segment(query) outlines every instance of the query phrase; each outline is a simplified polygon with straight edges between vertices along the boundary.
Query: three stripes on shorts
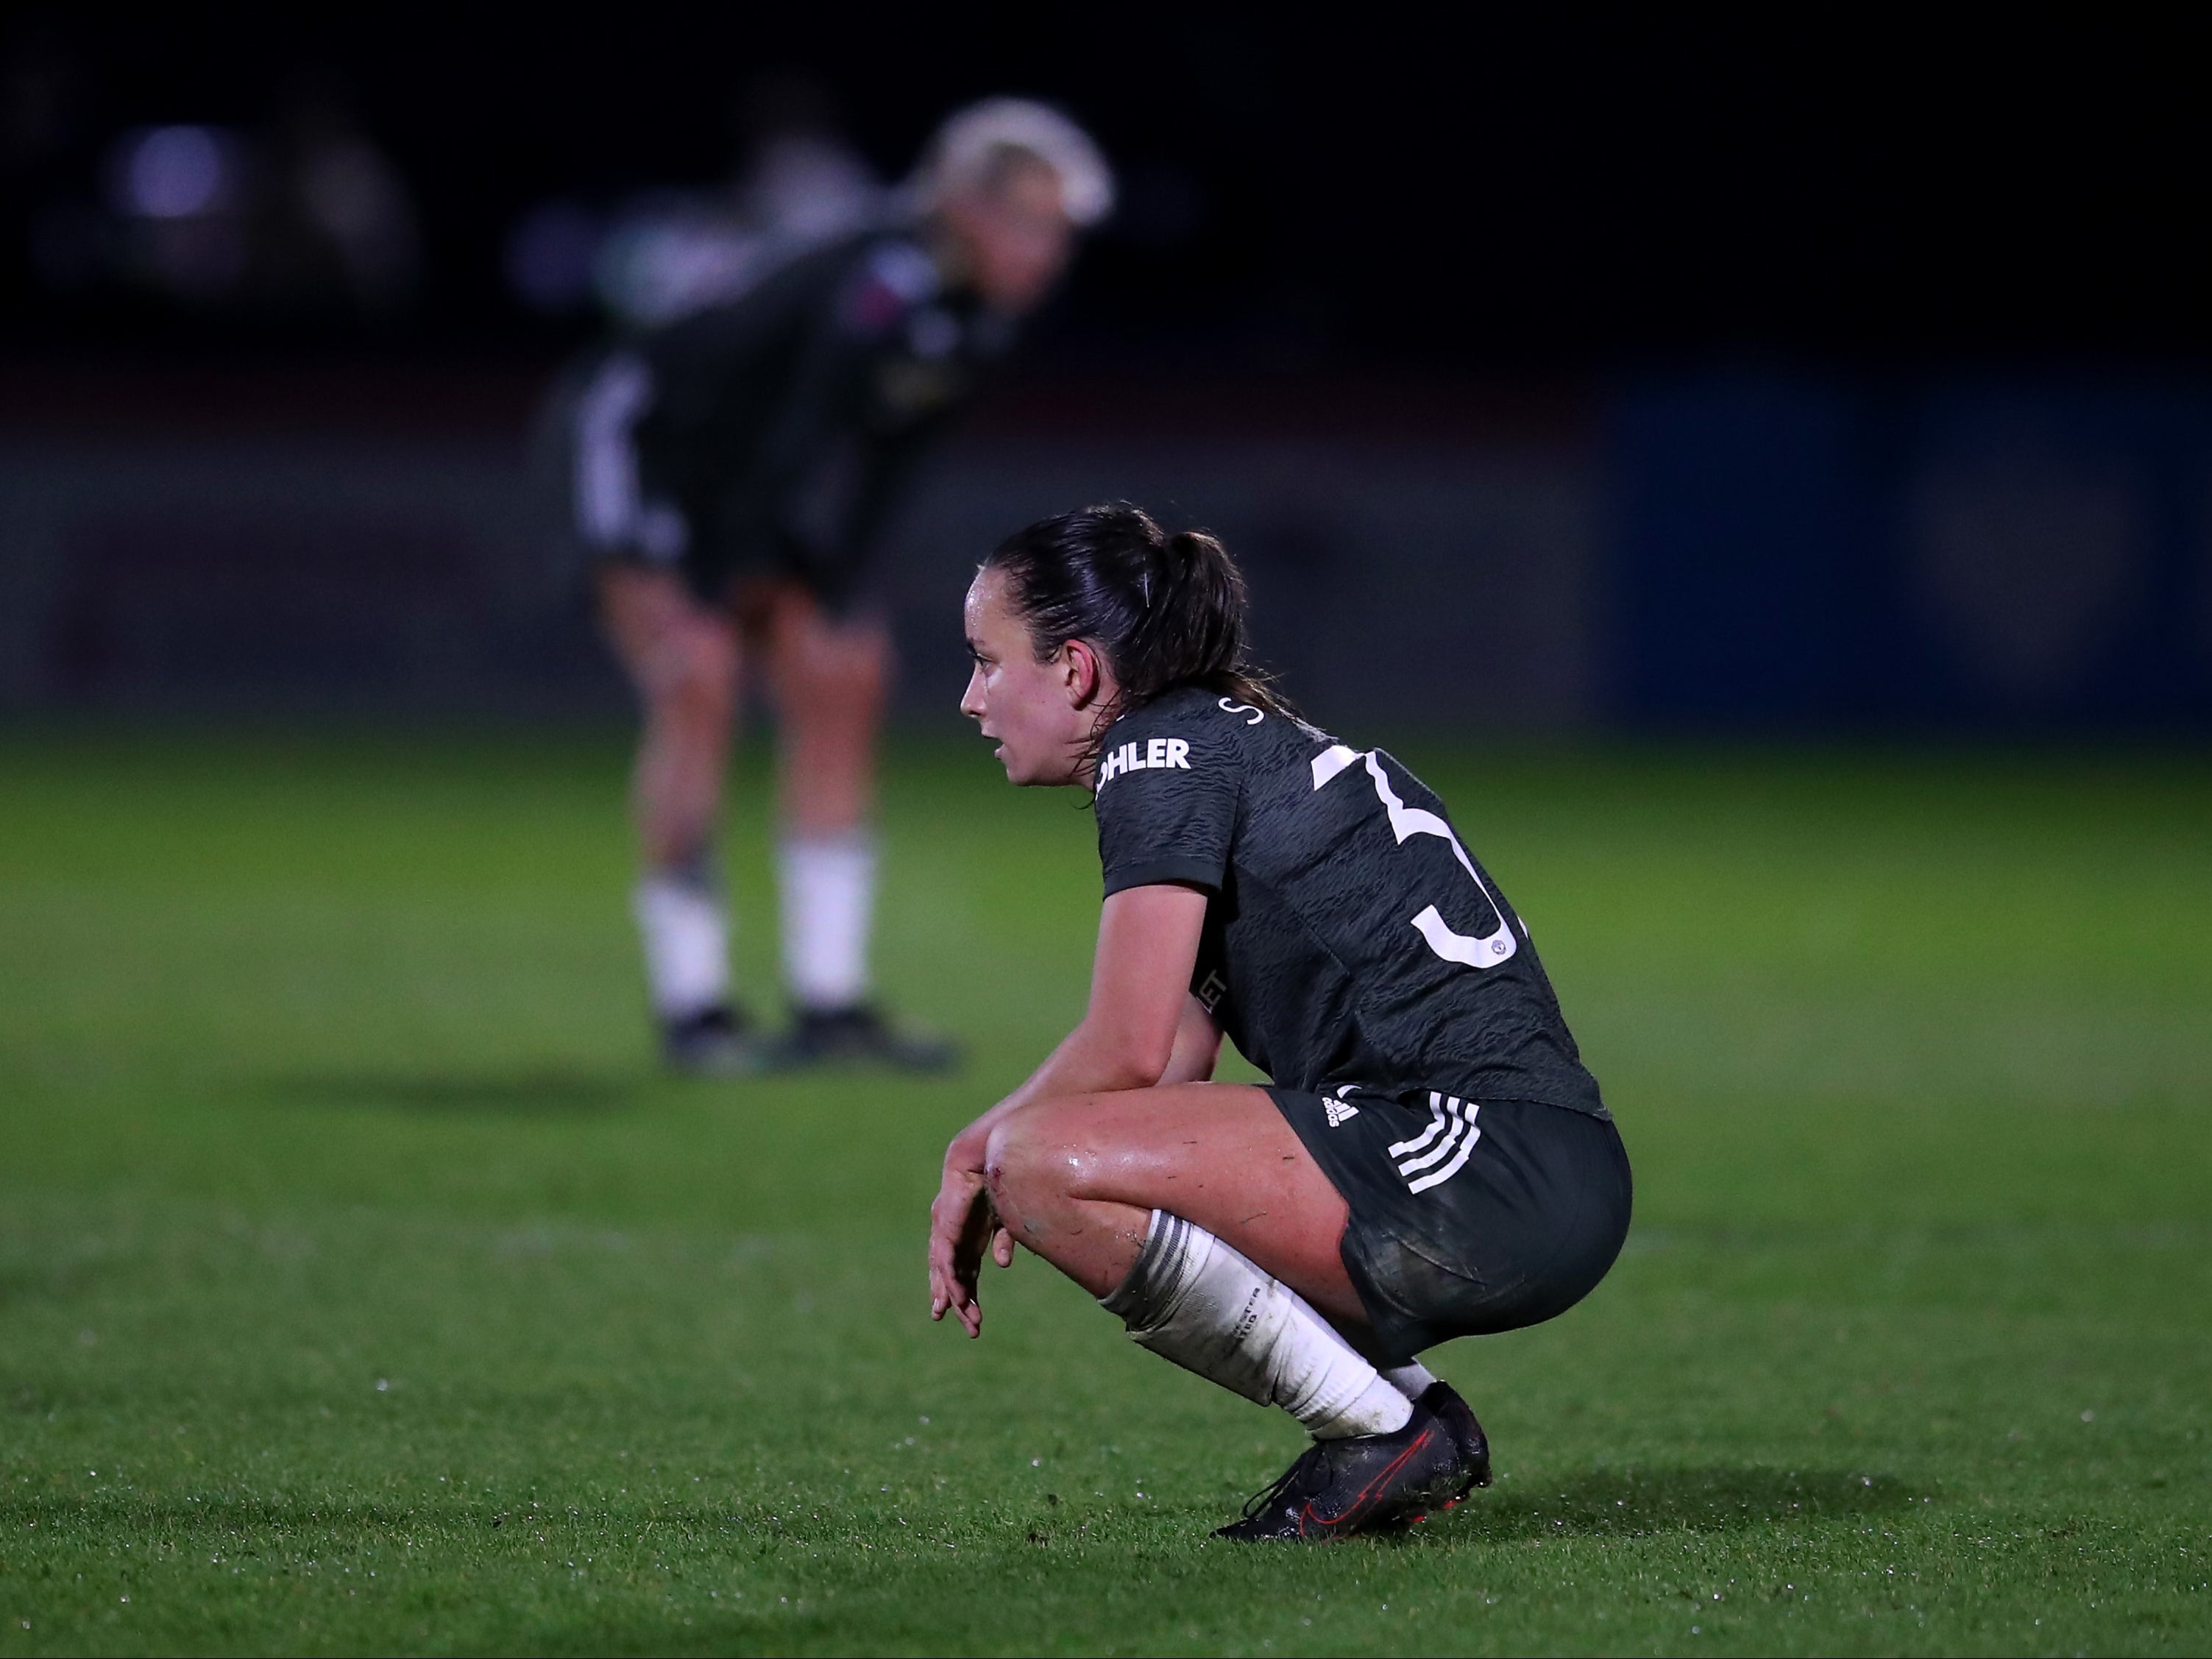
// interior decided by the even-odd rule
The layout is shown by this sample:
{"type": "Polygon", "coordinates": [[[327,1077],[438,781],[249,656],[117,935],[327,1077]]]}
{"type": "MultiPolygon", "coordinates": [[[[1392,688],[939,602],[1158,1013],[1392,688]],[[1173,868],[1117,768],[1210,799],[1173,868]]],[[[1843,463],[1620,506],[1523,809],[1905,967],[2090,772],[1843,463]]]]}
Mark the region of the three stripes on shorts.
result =
{"type": "Polygon", "coordinates": [[[1418,1194],[1449,1180],[1463,1167],[1482,1133],[1475,1122],[1480,1103],[1431,1091],[1429,1097],[1431,1116],[1431,1126],[1418,1137],[1390,1146],[1388,1151],[1412,1193],[1418,1194]]]}

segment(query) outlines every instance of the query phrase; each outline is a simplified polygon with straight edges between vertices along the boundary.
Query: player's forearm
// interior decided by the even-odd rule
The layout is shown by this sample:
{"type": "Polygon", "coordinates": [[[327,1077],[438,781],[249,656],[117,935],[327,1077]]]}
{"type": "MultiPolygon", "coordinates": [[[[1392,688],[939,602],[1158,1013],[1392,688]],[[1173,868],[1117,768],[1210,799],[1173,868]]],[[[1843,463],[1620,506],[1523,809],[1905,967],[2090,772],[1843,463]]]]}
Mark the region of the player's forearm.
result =
{"type": "Polygon", "coordinates": [[[1217,1066],[1222,1032],[1196,997],[1187,998],[1183,1017],[1178,1026],[1169,1063],[1158,1081],[1164,1085],[1211,1081],[1217,1066]]]}
{"type": "Polygon", "coordinates": [[[1023,1102],[1149,1087],[1159,1083],[1173,1057],[1172,1034],[1164,1042],[1158,1032],[1133,1030],[1105,1024],[1093,1015],[1079,1024],[1012,1097],[1023,1102]]]}
{"type": "Polygon", "coordinates": [[[1038,1101],[1151,1087],[1163,1081],[1182,1050],[1187,1063],[1194,1059],[1197,1044],[1185,1050],[1182,1036],[1194,1008],[1211,1030],[1212,1024],[1188,992],[1206,903],[1204,895],[1178,885],[1147,885],[1119,890],[1104,902],[1090,1001],[1084,1018],[1024,1084],[957,1137],[948,1152],[947,1165],[981,1169],[984,1146],[998,1119],[1038,1101]]]}

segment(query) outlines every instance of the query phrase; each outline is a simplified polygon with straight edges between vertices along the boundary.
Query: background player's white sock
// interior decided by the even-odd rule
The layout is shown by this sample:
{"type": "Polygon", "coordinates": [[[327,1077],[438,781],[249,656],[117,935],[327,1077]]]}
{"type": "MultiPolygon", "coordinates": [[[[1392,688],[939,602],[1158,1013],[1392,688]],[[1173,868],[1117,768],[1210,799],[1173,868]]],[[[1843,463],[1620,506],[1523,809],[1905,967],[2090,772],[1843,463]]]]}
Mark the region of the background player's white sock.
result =
{"type": "Polygon", "coordinates": [[[796,1005],[805,1010],[836,1010],[863,1002],[869,989],[867,956],[876,877],[877,854],[872,837],[864,830],[833,836],[784,838],[780,848],[783,962],[787,987],[796,1005]]]}
{"type": "Polygon", "coordinates": [[[1416,1360],[1401,1365],[1381,1370],[1380,1376],[1410,1401],[1418,1401],[1425,1391],[1440,1379],[1416,1360]]]}
{"type": "Polygon", "coordinates": [[[727,911],[711,862],[704,858],[680,869],[655,872],[641,879],[633,894],[633,908],[643,942],[652,1006],[663,1020],[682,1019],[727,1002],[730,993],[727,911]]]}
{"type": "Polygon", "coordinates": [[[1282,1405],[1319,1439],[1389,1432],[1406,1425],[1412,1405],[1299,1296],[1207,1231],[1164,1211],[1154,1210],[1146,1244],[1126,1280],[1100,1304],[1122,1317],[1133,1339],[1164,1358],[1257,1402],[1282,1405]]]}

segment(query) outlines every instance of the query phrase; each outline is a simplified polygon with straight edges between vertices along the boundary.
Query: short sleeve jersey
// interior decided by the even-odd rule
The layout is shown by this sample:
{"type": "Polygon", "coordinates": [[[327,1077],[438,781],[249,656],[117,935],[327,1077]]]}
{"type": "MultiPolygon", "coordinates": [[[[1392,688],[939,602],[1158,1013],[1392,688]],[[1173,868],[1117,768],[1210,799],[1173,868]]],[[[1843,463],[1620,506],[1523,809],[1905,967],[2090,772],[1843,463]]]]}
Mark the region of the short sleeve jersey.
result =
{"type": "Polygon", "coordinates": [[[690,562],[707,575],[774,549],[836,586],[865,554],[901,481],[1014,342],[1014,320],[963,290],[950,289],[914,234],[888,229],[854,236],[795,258],[743,295],[647,334],[629,344],[651,368],[655,392],[635,432],[644,484],[681,507],[691,527],[690,562]]]}
{"type": "Polygon", "coordinates": [[[1474,1099],[1528,1099],[1607,1117],[1596,1081],[1583,1064],[1525,926],[1458,836],[1438,798],[1387,752],[1355,750],[1302,722],[1195,688],[1181,688],[1122,717],[1105,733],[1094,798],[1106,895],[1147,884],[1184,884],[1208,894],[1206,918],[1191,988],[1242,1053],[1280,1087],[1321,1093],[1348,1084],[1383,1091],[1433,1088],[1474,1099]]]}

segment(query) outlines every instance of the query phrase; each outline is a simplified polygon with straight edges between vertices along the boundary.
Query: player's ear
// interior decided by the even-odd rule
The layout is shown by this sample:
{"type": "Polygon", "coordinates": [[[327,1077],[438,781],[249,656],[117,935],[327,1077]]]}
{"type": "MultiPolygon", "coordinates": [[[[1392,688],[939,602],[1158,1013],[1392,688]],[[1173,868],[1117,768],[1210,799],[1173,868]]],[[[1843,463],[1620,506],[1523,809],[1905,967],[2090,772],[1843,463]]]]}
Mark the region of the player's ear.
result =
{"type": "Polygon", "coordinates": [[[1103,684],[1101,665],[1096,649],[1086,641],[1073,638],[1063,645],[1063,674],[1072,708],[1087,708],[1098,700],[1103,684]]]}

